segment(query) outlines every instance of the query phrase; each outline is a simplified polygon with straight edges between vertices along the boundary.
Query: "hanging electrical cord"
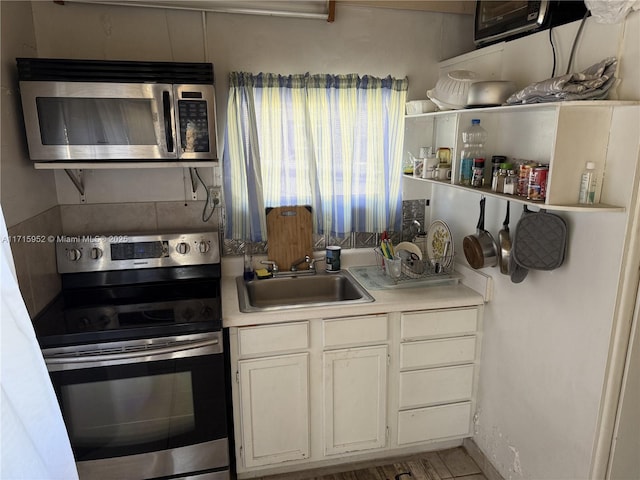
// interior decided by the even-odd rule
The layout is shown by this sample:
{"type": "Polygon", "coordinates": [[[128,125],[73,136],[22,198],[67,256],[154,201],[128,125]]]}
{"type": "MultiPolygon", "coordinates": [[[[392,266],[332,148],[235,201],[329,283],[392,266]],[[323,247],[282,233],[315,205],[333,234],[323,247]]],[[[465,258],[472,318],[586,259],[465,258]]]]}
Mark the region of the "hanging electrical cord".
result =
{"type": "Polygon", "coordinates": [[[552,37],[552,28],[549,28],[549,41],[551,45],[553,57],[553,66],[551,76],[552,79],[555,75],[557,59],[555,46],[552,37]]]}
{"type": "Polygon", "coordinates": [[[587,18],[590,14],[590,11],[587,9],[575,37],[569,58],[569,62],[567,67],[566,74],[570,73],[573,62],[578,41],[582,31],[587,18]]]}
{"type": "Polygon", "coordinates": [[[217,199],[214,199],[213,206],[211,212],[206,216],[207,207],[209,206],[211,198],[210,190],[209,189],[202,179],[196,167],[194,169],[197,177],[200,182],[205,190],[206,194],[206,199],[202,214],[202,218],[203,222],[207,222],[213,215],[215,211],[218,201],[217,199]]]}

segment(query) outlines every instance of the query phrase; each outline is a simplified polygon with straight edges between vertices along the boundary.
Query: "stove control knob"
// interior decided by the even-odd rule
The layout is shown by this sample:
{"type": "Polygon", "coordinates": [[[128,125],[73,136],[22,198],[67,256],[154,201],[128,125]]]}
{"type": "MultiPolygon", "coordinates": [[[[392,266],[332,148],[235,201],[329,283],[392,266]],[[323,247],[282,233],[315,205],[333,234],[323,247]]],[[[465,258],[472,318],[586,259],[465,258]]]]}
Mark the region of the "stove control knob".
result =
{"type": "Polygon", "coordinates": [[[74,248],[67,250],[67,257],[69,261],[77,261],[81,259],[82,253],[79,249],[74,248]]]}
{"type": "Polygon", "coordinates": [[[204,241],[200,241],[199,244],[198,248],[200,253],[204,253],[203,254],[208,252],[210,248],[210,246],[209,242],[204,241]]]}
{"type": "Polygon", "coordinates": [[[101,258],[103,254],[103,252],[100,248],[96,247],[92,247],[90,251],[90,256],[93,260],[97,260],[101,258]]]}
{"type": "Polygon", "coordinates": [[[178,253],[183,255],[188,253],[190,249],[189,245],[188,244],[184,242],[177,243],[176,250],[178,253]]]}

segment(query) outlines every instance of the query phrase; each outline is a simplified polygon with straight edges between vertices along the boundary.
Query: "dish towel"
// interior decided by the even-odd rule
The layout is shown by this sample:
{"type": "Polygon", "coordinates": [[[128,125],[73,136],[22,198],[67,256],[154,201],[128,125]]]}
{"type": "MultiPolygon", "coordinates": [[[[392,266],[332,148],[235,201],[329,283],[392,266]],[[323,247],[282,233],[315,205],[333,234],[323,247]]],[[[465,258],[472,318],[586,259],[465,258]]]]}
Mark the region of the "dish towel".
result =
{"type": "Polygon", "coordinates": [[[8,480],[77,480],[78,476],[70,443],[53,387],[25,305],[19,290],[5,223],[0,207],[0,314],[1,325],[0,346],[0,467],[0,478],[8,480]]]}
{"type": "Polygon", "coordinates": [[[524,104],[581,100],[598,100],[606,98],[609,91],[616,81],[615,73],[618,60],[614,57],[609,57],[589,67],[581,72],[554,77],[543,81],[534,83],[511,95],[507,100],[507,104],[524,104]]]}

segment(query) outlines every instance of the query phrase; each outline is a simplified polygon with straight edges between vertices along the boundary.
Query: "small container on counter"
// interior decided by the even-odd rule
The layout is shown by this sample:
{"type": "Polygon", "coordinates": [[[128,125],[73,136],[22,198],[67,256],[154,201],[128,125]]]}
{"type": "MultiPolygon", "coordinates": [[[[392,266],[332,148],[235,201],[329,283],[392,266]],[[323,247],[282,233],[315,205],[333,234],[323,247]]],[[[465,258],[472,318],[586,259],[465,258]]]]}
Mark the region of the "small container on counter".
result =
{"type": "Polygon", "coordinates": [[[341,253],[341,246],[327,246],[326,248],[325,257],[326,271],[330,273],[336,272],[340,271],[341,267],[340,257],[341,253]]]}
{"type": "Polygon", "coordinates": [[[244,268],[243,277],[245,281],[249,281],[254,279],[253,260],[251,255],[245,253],[244,258],[244,268]]]}

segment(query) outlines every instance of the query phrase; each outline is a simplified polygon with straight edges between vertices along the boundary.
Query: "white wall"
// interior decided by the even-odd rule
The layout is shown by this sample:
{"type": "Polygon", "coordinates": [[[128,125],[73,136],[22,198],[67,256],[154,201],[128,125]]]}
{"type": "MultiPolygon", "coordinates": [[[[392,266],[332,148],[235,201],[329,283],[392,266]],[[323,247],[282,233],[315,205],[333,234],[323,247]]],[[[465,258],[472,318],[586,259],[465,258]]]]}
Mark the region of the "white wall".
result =
{"type": "Polygon", "coordinates": [[[57,204],[53,173],[49,171],[36,171],[28,156],[22,120],[15,59],[17,57],[37,56],[36,40],[32,21],[31,2],[2,2],[0,4],[1,27],[2,35],[0,62],[1,86],[1,151],[0,156],[1,200],[7,226],[11,227],[52,207],[57,204]]]}
{"type": "MultiPolygon", "coordinates": [[[[638,167],[638,134],[632,132],[626,140],[636,145],[617,157],[623,169],[614,196],[627,206],[627,211],[618,213],[559,213],[567,221],[569,230],[568,254],[564,266],[551,272],[533,271],[522,284],[514,284],[495,267],[482,270],[494,278],[494,298],[486,305],[475,442],[506,479],[589,479],[598,426],[620,272],[625,246],[625,231],[629,220],[632,194],[637,187],[633,177],[638,167]]],[[[577,53],[575,70],[583,69],[609,55],[620,52],[623,82],[618,91],[620,98],[640,100],[640,59],[636,34],[640,29],[640,12],[635,12],[623,26],[600,26],[587,22],[577,53]]],[[[493,73],[494,78],[515,78],[521,86],[551,76],[548,31],[504,44],[499,53],[475,61],[466,56],[442,63],[444,69],[469,68],[493,73]]],[[[462,238],[474,232],[479,212],[479,194],[437,186],[432,195],[432,217],[444,219],[450,226],[463,264],[462,238]]],[[[571,44],[578,25],[574,23],[554,32],[559,50],[559,72],[564,73],[571,44]]],[[[487,198],[486,226],[495,236],[500,229],[507,206],[504,200],[487,198]]],[[[522,208],[512,204],[511,230],[515,230],[522,208]]]]}
{"type": "MultiPolygon", "coordinates": [[[[208,61],[214,64],[217,89],[218,135],[222,144],[224,130],[229,71],[291,73],[354,73],[401,77],[408,76],[410,84],[409,98],[426,98],[426,90],[436,83],[438,61],[472,49],[472,18],[467,16],[358,7],[338,6],[335,23],[316,20],[210,13],[203,18],[199,12],[76,4],[57,5],[52,2],[33,2],[34,20],[40,57],[189,61],[208,61]]],[[[164,170],[126,171],[126,177],[117,171],[87,171],[86,186],[87,203],[185,200],[185,183],[182,170],[164,170]]],[[[56,182],[59,204],[79,203],[79,195],[64,173],[57,172],[56,182]]],[[[206,183],[212,183],[212,173],[204,170],[206,183]]]]}

